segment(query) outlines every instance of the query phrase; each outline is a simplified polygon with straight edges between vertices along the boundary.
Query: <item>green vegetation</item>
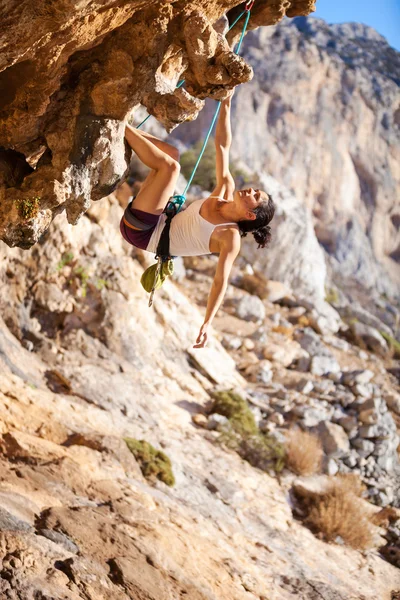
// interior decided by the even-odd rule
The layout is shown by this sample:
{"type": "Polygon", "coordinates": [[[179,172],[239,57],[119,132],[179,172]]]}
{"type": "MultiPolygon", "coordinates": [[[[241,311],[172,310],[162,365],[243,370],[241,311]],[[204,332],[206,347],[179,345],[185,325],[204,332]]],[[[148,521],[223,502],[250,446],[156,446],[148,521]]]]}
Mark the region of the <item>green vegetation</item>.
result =
{"type": "Polygon", "coordinates": [[[159,479],[169,486],[173,486],[175,482],[171,462],[166,454],[156,449],[148,442],[144,440],[137,440],[133,438],[124,438],[125,442],[139,464],[142,472],[145,477],[150,480],[159,479]]]}
{"type": "Polygon", "coordinates": [[[79,266],[74,269],[74,275],[80,280],[81,284],[82,297],[85,298],[87,293],[87,289],[89,278],[89,274],[87,270],[82,266],[79,266]]]}
{"type": "Polygon", "coordinates": [[[57,266],[57,271],[63,270],[64,266],[68,265],[74,260],[74,256],[72,252],[67,252],[62,255],[62,257],[57,266]]]}
{"type": "Polygon", "coordinates": [[[325,288],[325,301],[329,303],[330,304],[337,304],[339,300],[339,294],[337,289],[333,288],[325,288]]]}
{"type": "Polygon", "coordinates": [[[61,259],[57,265],[57,271],[61,271],[67,266],[71,268],[68,284],[70,286],[80,287],[82,298],[85,298],[87,294],[89,284],[94,286],[100,291],[109,285],[106,279],[100,278],[92,279],[87,268],[81,265],[77,265],[77,259],[75,259],[72,252],[67,252],[63,254],[61,259]],[[77,286],[77,281],[79,285],[77,286]]]}
{"type": "Polygon", "coordinates": [[[221,426],[219,441],[237,452],[241,457],[252,465],[266,471],[270,469],[280,472],[285,464],[285,451],[283,446],[273,437],[259,431],[253,415],[246,401],[238,394],[230,390],[213,393],[214,401],[210,412],[222,415],[229,419],[229,426],[221,426]]]}
{"type": "MultiPolygon", "coordinates": [[[[193,182],[206,190],[212,190],[216,184],[216,175],[215,166],[216,154],[214,141],[210,139],[205,151],[201,162],[195,175],[193,182]]],[[[182,168],[182,172],[186,179],[189,178],[194,167],[201,150],[204,140],[200,140],[190,149],[182,154],[180,162],[182,168]]],[[[241,188],[245,185],[255,181],[255,176],[250,176],[233,162],[230,163],[230,171],[235,181],[237,187],[241,188]]]]}
{"type": "Polygon", "coordinates": [[[379,331],[382,336],[387,342],[390,348],[390,349],[395,357],[400,358],[400,342],[394,338],[390,335],[383,331],[379,331]]]}
{"type": "Polygon", "coordinates": [[[34,218],[38,215],[40,204],[40,197],[36,196],[37,197],[19,199],[15,200],[19,216],[25,220],[29,220],[34,218]]]}

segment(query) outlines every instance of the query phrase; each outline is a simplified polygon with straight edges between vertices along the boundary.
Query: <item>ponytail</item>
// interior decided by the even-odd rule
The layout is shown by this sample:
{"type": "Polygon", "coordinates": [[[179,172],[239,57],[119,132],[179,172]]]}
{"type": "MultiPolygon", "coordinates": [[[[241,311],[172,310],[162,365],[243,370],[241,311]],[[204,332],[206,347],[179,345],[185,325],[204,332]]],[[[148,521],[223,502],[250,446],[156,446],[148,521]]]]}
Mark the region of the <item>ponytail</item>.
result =
{"type": "Polygon", "coordinates": [[[246,237],[247,233],[252,233],[254,238],[258,245],[258,248],[263,248],[267,246],[271,239],[271,227],[268,225],[274,216],[275,209],[275,205],[270,195],[264,192],[265,195],[268,199],[259,204],[253,212],[257,217],[253,220],[242,220],[237,223],[239,227],[241,237],[246,237]]]}

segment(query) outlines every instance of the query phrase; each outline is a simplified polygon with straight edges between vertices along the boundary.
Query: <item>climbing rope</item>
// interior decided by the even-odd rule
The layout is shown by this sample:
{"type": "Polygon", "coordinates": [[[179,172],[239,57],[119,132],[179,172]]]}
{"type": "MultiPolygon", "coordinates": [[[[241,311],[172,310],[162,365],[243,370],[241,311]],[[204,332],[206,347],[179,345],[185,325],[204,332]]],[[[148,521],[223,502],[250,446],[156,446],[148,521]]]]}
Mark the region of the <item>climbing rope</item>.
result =
{"type": "MultiPolygon", "coordinates": [[[[142,285],[146,281],[145,289],[149,288],[147,279],[149,275],[154,279],[151,288],[149,302],[149,307],[152,306],[155,290],[163,283],[162,273],[172,274],[173,270],[173,264],[169,249],[169,237],[170,227],[172,219],[181,209],[186,200],[186,195],[191,185],[206,148],[209,139],[219,114],[221,106],[221,101],[219,101],[216,110],[194,167],[182,194],[177,194],[171,197],[164,211],[166,218],[165,224],[162,232],[160,238],[156,253],[157,265],[154,265],[145,271],[142,277],[142,285]]],[[[232,29],[244,15],[245,17],[244,22],[239,42],[235,50],[235,55],[239,54],[247,28],[254,0],[249,0],[246,4],[244,9],[229,27],[228,32],[232,29]]],[[[141,128],[151,115],[148,115],[137,127],[137,129],[141,128]]],[[[177,85],[177,89],[184,85],[185,80],[181,80],[177,85]]]]}

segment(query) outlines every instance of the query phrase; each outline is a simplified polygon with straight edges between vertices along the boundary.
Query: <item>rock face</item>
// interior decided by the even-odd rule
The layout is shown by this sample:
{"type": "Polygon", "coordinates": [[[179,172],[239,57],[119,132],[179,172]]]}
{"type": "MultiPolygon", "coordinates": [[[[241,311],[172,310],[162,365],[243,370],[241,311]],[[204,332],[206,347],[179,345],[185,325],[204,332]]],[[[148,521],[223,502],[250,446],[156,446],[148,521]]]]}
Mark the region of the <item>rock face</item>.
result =
{"type": "MultiPolygon", "coordinates": [[[[1,34],[0,84],[2,91],[0,109],[0,238],[10,245],[26,248],[35,243],[46,230],[54,216],[65,210],[70,223],[75,223],[90,205],[91,200],[98,200],[111,192],[126,169],[123,138],[123,121],[132,110],[141,103],[169,129],[185,120],[195,118],[205,97],[222,98],[231,88],[252,78],[252,70],[245,60],[235,55],[228,44],[240,34],[240,23],[232,30],[228,41],[211,26],[226,12],[232,20],[239,9],[236,2],[217,2],[209,0],[194,3],[162,1],[103,2],[100,9],[87,2],[77,4],[62,2],[50,7],[43,1],[33,7],[24,6],[14,0],[7,0],[2,6],[0,15],[3,26],[1,34]],[[180,76],[187,80],[187,89],[175,89],[180,76]]],[[[313,9],[313,0],[281,2],[255,7],[249,28],[275,23],[286,15],[308,14],[313,9]]]]}
{"type": "MultiPolygon", "coordinates": [[[[244,45],[243,55],[253,67],[256,75],[250,83],[237,89],[233,104],[233,153],[252,170],[266,172],[277,180],[312,212],[318,239],[331,258],[333,270],[348,278],[355,277],[367,287],[392,295],[398,295],[400,280],[399,255],[400,241],[400,215],[399,211],[400,179],[398,165],[400,161],[400,110],[399,106],[400,54],[372,29],[359,24],[329,25],[320,19],[301,17],[250,34],[244,45]]],[[[202,136],[210,119],[210,112],[203,111],[196,122],[173,133],[190,143],[202,136]]]]}

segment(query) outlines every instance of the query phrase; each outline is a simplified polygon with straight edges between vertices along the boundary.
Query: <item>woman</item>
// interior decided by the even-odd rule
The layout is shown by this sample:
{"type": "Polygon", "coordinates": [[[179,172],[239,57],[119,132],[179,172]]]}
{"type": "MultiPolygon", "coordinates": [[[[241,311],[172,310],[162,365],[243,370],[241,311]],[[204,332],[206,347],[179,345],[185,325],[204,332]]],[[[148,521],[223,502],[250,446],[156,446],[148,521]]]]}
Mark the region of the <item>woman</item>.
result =
{"type": "MultiPolygon", "coordinates": [[[[204,322],[197,338],[195,348],[203,348],[207,341],[208,329],[224,297],[232,265],[240,250],[241,240],[248,232],[252,232],[258,247],[264,248],[270,239],[270,222],[274,215],[275,207],[271,197],[265,192],[251,188],[236,191],[233,178],[229,170],[229,151],[232,139],[230,121],[231,97],[222,102],[215,135],[216,157],[216,187],[207,199],[194,201],[187,209],[180,212],[172,219],[170,234],[170,251],[172,256],[189,256],[215,253],[220,255],[209,295],[204,322]]],[[[155,253],[165,220],[164,208],[174,192],[180,169],[178,152],[176,148],[150,135],[127,125],[125,135],[127,141],[142,162],[151,169],[138,194],[126,209],[120,227],[124,239],[135,246],[155,253]]]]}

